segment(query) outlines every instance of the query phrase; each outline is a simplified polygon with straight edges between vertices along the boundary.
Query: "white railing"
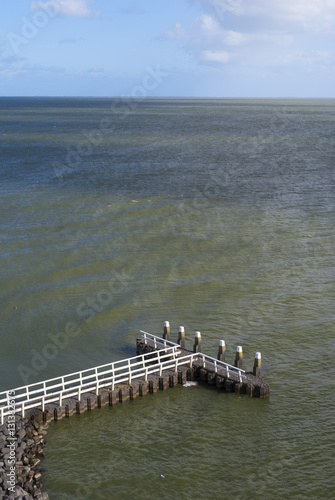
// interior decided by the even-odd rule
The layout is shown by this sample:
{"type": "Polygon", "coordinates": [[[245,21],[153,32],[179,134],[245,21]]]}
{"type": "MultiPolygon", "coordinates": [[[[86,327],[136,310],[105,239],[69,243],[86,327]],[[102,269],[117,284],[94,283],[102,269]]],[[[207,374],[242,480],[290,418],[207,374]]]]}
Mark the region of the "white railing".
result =
{"type": "Polygon", "coordinates": [[[170,370],[176,372],[180,366],[188,365],[191,367],[200,362],[201,366],[232,380],[242,382],[245,377],[245,371],[236,367],[223,362],[202,353],[192,353],[182,357],[179,345],[142,331],[143,338],[154,343],[155,348],[164,347],[156,351],[67,375],[7,391],[0,392],[0,412],[1,426],[4,422],[4,417],[16,413],[21,413],[24,418],[26,410],[33,408],[39,408],[44,412],[46,404],[55,403],[61,406],[64,399],[75,398],[80,401],[84,393],[94,392],[97,396],[101,389],[108,387],[114,390],[115,386],[124,383],[131,384],[132,380],[141,378],[147,381],[149,375],[158,373],[161,377],[163,371],[170,370]]]}
{"type": "MultiPolygon", "coordinates": [[[[204,368],[211,369],[215,374],[222,375],[229,379],[235,380],[241,383],[243,382],[243,378],[246,378],[245,371],[232,365],[228,364],[224,362],[211,357],[202,353],[195,353],[188,356],[191,356],[197,360],[200,359],[202,360],[202,367],[204,368]]],[[[192,367],[192,363],[190,366],[192,367]]]]}
{"type": "MultiPolygon", "coordinates": [[[[194,353],[193,355],[189,355],[185,356],[185,358],[189,358],[191,356],[192,360],[198,357],[203,360],[203,369],[209,364],[216,374],[220,368],[220,373],[224,370],[226,378],[231,378],[231,373],[238,377],[239,382],[242,382],[242,378],[245,377],[245,371],[234,366],[201,353],[194,353]]],[[[140,330],[146,345],[150,341],[154,344],[154,348],[156,349],[163,346],[165,347],[169,346],[179,348],[180,345],[171,341],[163,339],[157,336],[151,334],[147,332],[140,330]]]]}
{"type": "Polygon", "coordinates": [[[177,345],[172,347],[167,347],[152,353],[148,353],[138,356],[107,364],[97,367],[55,378],[7,391],[0,392],[0,416],[1,426],[4,422],[4,417],[13,413],[20,413],[25,417],[25,411],[29,409],[39,407],[44,411],[46,404],[55,403],[62,405],[63,399],[74,397],[80,401],[82,394],[94,391],[97,396],[99,391],[106,387],[110,387],[114,390],[115,385],[127,382],[131,384],[132,379],[141,377],[153,373],[151,369],[151,365],[156,365],[158,371],[163,361],[171,358],[175,360],[180,352],[177,345]]]}
{"type": "Polygon", "coordinates": [[[145,343],[146,345],[148,341],[149,341],[153,342],[154,346],[155,349],[162,348],[173,347],[180,348],[180,345],[169,340],[164,339],[157,336],[149,333],[142,330],[140,330],[140,332],[145,343]]]}

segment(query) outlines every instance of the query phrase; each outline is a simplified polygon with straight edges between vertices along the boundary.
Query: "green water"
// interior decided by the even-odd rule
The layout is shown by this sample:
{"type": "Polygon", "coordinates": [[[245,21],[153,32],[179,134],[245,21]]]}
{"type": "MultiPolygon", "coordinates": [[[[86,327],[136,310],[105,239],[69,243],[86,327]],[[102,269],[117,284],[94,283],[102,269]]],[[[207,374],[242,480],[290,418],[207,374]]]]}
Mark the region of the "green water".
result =
{"type": "Polygon", "coordinates": [[[220,338],[226,340],[228,361],[233,362],[236,345],[243,345],[244,367],[250,371],[256,351],[262,351],[262,374],[271,386],[271,398],[264,401],[220,393],[206,387],[178,388],[51,425],[48,431],[43,483],[52,500],[81,499],[260,498],[329,499],[335,497],[334,462],[334,200],[334,101],[281,101],[150,100],[128,104],[96,99],[0,99],[0,119],[3,156],[1,167],[1,358],[0,385],[3,390],[135,355],[135,341],[140,329],[161,334],[164,321],[169,319],[175,340],[179,325],[185,325],[188,347],[192,347],[196,329],[202,332],[204,353],[216,356],[220,338]],[[108,128],[95,137],[95,143],[86,139],[104,123],[108,128]],[[74,335],[63,334],[70,324],[74,335]]]}

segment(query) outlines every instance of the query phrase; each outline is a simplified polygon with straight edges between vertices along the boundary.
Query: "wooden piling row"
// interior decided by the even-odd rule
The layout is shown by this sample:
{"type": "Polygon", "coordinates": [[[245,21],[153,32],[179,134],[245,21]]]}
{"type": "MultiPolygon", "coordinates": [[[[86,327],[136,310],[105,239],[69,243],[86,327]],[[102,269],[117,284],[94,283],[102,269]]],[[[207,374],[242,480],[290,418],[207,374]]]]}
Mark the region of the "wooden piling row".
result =
{"type": "MultiPolygon", "coordinates": [[[[243,373],[242,381],[233,380],[228,376],[216,373],[210,366],[203,368],[195,362],[192,369],[180,368],[178,372],[178,383],[182,384],[189,380],[198,380],[207,384],[218,388],[227,392],[234,392],[238,394],[245,394],[251,397],[258,397],[262,399],[268,398],[270,394],[269,384],[261,378],[261,352],[256,352],[252,371],[243,373]]],[[[195,334],[195,339],[193,347],[193,351],[188,351],[185,347],[185,330],[183,326],[179,326],[178,341],[182,351],[181,355],[202,352],[202,336],[198,330],[195,334]]],[[[147,340],[145,344],[141,338],[137,340],[137,354],[143,354],[156,351],[157,350],[151,342],[147,340]]],[[[242,346],[237,346],[235,355],[234,364],[236,368],[242,369],[243,361],[243,351],[242,346]]],[[[226,345],[224,340],[220,340],[217,359],[226,363],[226,345]]],[[[171,332],[170,324],[167,320],[164,324],[163,337],[170,341],[171,332]]]]}
{"type": "MultiPolygon", "coordinates": [[[[16,426],[19,427],[19,422],[24,421],[28,425],[41,426],[41,429],[46,429],[51,422],[57,422],[75,415],[80,415],[86,412],[92,411],[97,408],[102,408],[111,407],[131,401],[138,397],[142,397],[148,394],[154,394],[161,390],[166,390],[177,386],[178,382],[183,383],[189,378],[188,369],[184,367],[177,373],[170,371],[163,372],[161,376],[153,374],[149,376],[147,381],[141,379],[137,380],[133,380],[131,385],[127,384],[123,384],[109,389],[102,389],[98,395],[94,392],[83,395],[80,401],[73,398],[63,398],[61,406],[53,403],[45,405],[44,411],[37,408],[26,410],[26,418],[18,417],[16,420],[16,426]]],[[[39,478],[41,475],[38,466],[39,460],[30,466],[34,469],[34,480],[36,484],[34,487],[39,494],[38,498],[48,498],[47,494],[39,492],[42,484],[39,478]]],[[[0,497],[2,498],[3,491],[0,484],[0,497]]],[[[22,496],[22,498],[32,498],[31,496],[22,496]]],[[[43,457],[43,445],[40,452],[43,457]]],[[[25,495],[27,492],[22,490],[25,495]]],[[[28,452],[31,449],[27,447],[28,452]]],[[[6,424],[7,418],[4,419],[6,424]]]]}
{"type": "Polygon", "coordinates": [[[88,393],[79,401],[72,399],[63,399],[62,406],[54,404],[46,404],[43,412],[37,409],[27,411],[27,416],[32,418],[38,422],[42,422],[46,424],[68,418],[75,414],[79,415],[97,408],[101,408],[110,407],[130,401],[148,394],[154,394],[161,390],[165,390],[176,387],[179,384],[183,384],[188,380],[194,380],[193,372],[185,367],[181,367],[177,373],[169,371],[163,372],[161,376],[153,374],[149,376],[147,381],[139,379],[133,381],[131,385],[127,384],[123,384],[120,386],[115,386],[114,390],[110,389],[104,389],[97,395],[94,393],[88,393]]]}

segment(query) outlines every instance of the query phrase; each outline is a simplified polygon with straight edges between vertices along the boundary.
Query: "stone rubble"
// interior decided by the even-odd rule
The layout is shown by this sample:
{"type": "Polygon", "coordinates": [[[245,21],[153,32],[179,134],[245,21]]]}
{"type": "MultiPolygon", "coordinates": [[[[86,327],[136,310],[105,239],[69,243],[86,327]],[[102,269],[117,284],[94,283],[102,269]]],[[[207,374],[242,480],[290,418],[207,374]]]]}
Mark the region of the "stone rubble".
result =
{"type": "Polygon", "coordinates": [[[48,494],[42,492],[42,487],[40,465],[41,458],[45,456],[43,452],[47,425],[27,418],[21,418],[20,415],[16,415],[15,424],[15,431],[10,431],[6,418],[4,424],[0,428],[0,498],[6,500],[49,500],[48,494]],[[12,477],[10,474],[12,470],[12,477]]]}

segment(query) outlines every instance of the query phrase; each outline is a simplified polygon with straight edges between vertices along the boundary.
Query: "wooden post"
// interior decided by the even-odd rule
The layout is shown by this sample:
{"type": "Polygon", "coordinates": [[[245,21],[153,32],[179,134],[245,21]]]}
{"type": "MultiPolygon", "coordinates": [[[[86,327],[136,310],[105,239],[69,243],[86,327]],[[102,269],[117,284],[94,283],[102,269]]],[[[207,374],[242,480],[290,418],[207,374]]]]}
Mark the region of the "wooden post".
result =
{"type": "Polygon", "coordinates": [[[181,348],[185,349],[185,330],[183,326],[180,326],[179,329],[178,338],[178,342],[177,342],[180,346],[181,348]]]}
{"type": "Polygon", "coordinates": [[[168,340],[170,340],[170,326],[169,321],[165,321],[164,324],[164,326],[163,339],[168,340]]]}
{"type": "Polygon", "coordinates": [[[220,340],[219,344],[218,357],[217,359],[223,362],[225,362],[225,358],[226,350],[225,342],[224,340],[220,340]]]}
{"type": "Polygon", "coordinates": [[[198,330],[195,334],[195,342],[193,351],[194,353],[199,352],[201,352],[201,342],[202,344],[201,334],[198,330]]]}
{"type": "Polygon", "coordinates": [[[258,377],[262,376],[260,375],[261,365],[261,354],[260,352],[256,352],[255,357],[253,369],[253,375],[258,377]]]}
{"type": "Polygon", "coordinates": [[[242,369],[243,354],[242,347],[243,346],[237,346],[236,351],[235,361],[234,365],[238,368],[242,369]]]}

